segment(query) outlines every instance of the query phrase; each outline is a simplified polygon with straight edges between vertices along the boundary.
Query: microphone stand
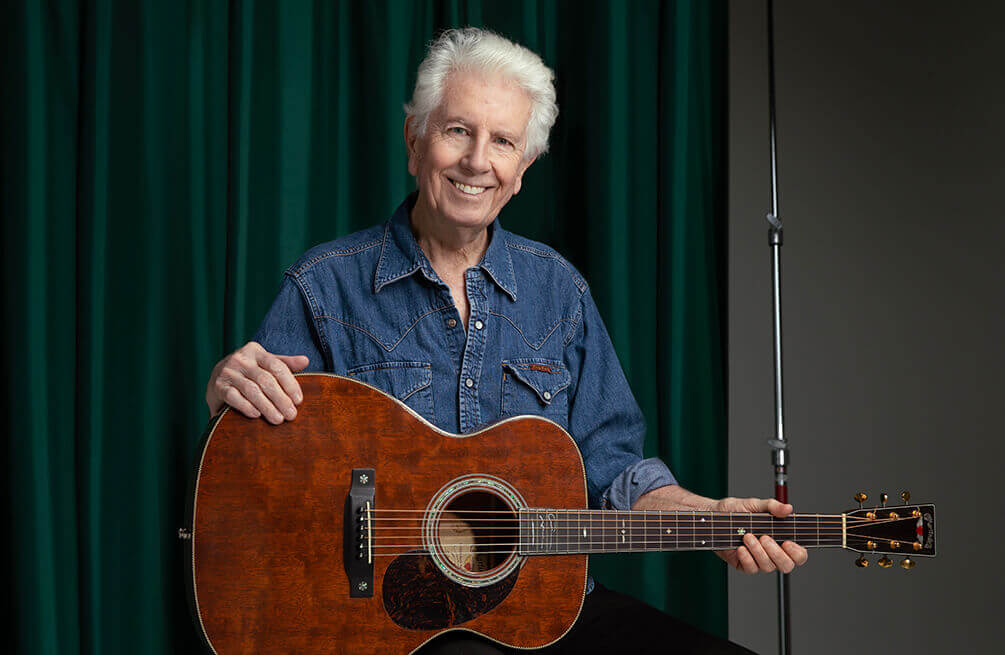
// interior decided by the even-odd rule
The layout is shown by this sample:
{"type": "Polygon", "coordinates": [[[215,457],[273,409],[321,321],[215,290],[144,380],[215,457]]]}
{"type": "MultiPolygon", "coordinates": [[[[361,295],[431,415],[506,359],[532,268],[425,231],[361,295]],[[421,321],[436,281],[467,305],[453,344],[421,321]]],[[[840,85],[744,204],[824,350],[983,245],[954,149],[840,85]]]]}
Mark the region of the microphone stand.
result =
{"type": "MultiPolygon", "coordinates": [[[[784,432],[783,405],[780,271],[781,267],[782,225],[778,210],[775,111],[774,45],[773,30],[773,0],[767,0],[769,96],[769,123],[771,174],[771,196],[772,208],[766,217],[769,224],[769,244],[771,252],[773,309],[774,346],[775,439],[769,441],[772,453],[775,483],[775,498],[783,503],[788,503],[787,469],[789,461],[788,447],[784,432]]],[[[788,574],[777,572],[779,654],[791,655],[790,594],[788,574]]]]}

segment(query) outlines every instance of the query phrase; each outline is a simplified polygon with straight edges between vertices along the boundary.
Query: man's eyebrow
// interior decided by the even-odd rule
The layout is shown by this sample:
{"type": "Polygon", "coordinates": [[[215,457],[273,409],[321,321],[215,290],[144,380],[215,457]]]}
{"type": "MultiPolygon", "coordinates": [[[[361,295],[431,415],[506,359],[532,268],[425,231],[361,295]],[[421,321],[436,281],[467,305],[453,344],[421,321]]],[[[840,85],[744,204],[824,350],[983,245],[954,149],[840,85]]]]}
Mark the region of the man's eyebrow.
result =
{"type": "Polygon", "coordinates": [[[520,142],[520,136],[507,130],[498,130],[494,132],[494,136],[501,136],[506,138],[515,143],[520,142]]]}
{"type": "MultiPolygon", "coordinates": [[[[520,140],[519,134],[506,129],[498,129],[491,132],[495,136],[503,136],[515,142],[520,140]]],[[[444,119],[444,124],[455,123],[459,123],[466,126],[470,126],[470,123],[465,118],[458,116],[451,116],[444,119]]]]}

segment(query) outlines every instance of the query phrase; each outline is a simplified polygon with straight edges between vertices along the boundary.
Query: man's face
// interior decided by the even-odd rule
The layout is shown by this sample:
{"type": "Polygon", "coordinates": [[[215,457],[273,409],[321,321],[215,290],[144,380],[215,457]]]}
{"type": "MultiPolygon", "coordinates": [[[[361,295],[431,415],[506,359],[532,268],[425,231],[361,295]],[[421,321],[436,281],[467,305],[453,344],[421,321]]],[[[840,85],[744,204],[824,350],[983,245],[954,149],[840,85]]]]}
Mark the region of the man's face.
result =
{"type": "Polygon", "coordinates": [[[419,195],[415,209],[423,218],[446,223],[456,227],[483,228],[490,224],[513,195],[519,192],[523,173],[532,162],[522,160],[526,144],[526,129],[531,109],[531,100],[522,89],[501,77],[455,71],[448,79],[442,103],[429,117],[425,137],[417,137],[411,128],[410,121],[406,121],[405,135],[409,153],[409,172],[418,179],[419,195]]]}

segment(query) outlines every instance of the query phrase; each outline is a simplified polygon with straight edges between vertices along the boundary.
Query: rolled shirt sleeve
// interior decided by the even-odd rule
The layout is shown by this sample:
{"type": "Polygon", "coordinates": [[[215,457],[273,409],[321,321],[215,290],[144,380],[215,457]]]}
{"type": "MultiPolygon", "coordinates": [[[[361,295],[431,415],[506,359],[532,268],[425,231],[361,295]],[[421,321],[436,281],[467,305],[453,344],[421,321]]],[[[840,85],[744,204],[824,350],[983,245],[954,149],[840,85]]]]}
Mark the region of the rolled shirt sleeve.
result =
{"type": "Polygon", "coordinates": [[[580,300],[580,316],[569,350],[569,365],[575,382],[570,405],[569,428],[579,445],[585,465],[590,506],[627,510],[644,494],[659,487],[676,484],[676,480],[665,463],[656,458],[643,459],[645,421],[619,363],[611,341],[588,288],[580,300]]]}

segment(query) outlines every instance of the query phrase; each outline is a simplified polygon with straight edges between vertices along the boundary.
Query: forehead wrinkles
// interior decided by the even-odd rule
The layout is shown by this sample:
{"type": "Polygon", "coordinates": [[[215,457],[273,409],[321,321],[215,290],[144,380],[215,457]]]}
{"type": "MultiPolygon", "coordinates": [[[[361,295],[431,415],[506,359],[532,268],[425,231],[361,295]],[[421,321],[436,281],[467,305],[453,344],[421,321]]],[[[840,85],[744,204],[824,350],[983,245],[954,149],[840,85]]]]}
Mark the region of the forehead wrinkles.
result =
{"type": "Polygon", "coordinates": [[[441,121],[453,118],[458,118],[479,127],[483,127],[493,132],[501,131],[523,138],[530,116],[530,99],[525,91],[516,84],[499,75],[487,76],[461,72],[455,72],[448,78],[445,86],[443,100],[437,110],[441,121]]]}

